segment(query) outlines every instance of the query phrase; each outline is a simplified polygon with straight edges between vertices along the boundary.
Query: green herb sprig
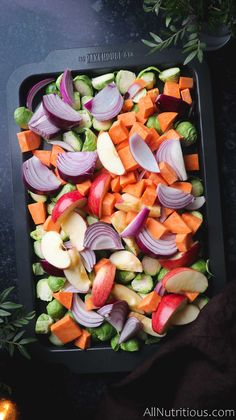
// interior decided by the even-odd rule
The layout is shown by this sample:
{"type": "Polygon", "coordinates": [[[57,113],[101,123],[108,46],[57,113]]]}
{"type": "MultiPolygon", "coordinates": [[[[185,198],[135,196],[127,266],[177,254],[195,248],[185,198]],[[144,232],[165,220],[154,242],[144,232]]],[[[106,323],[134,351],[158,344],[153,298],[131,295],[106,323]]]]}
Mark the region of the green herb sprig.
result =
{"type": "Polygon", "coordinates": [[[23,337],[25,333],[25,329],[21,329],[25,326],[33,319],[35,315],[35,311],[30,312],[26,313],[23,307],[23,305],[7,300],[9,295],[13,291],[14,287],[9,288],[4,290],[0,295],[0,350],[6,350],[12,357],[16,349],[26,358],[30,359],[30,355],[26,348],[27,345],[36,341],[36,338],[27,337],[23,337]]]}
{"type": "Polygon", "coordinates": [[[208,27],[213,33],[219,29],[222,25],[226,26],[231,34],[235,36],[236,30],[236,4],[235,0],[198,0],[198,3],[194,0],[144,0],[143,8],[146,13],[154,12],[157,15],[161,15],[165,23],[165,29],[160,32],[163,37],[150,32],[151,41],[143,39],[142,42],[151,48],[150,53],[160,50],[160,51],[174,45],[175,47],[178,43],[182,43],[182,51],[185,56],[184,64],[188,63],[195,58],[202,62],[206,44],[201,41],[201,33],[203,25],[207,23],[208,27]]]}

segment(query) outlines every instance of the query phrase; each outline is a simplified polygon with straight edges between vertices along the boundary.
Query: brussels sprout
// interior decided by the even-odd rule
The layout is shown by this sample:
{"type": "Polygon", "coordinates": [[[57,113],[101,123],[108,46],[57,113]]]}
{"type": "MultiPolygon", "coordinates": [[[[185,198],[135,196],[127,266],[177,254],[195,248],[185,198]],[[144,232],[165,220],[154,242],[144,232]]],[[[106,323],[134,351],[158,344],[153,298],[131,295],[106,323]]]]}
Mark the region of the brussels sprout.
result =
{"type": "Polygon", "coordinates": [[[63,241],[64,242],[69,240],[69,235],[62,229],[61,228],[60,234],[61,238],[63,241]]]}
{"type": "Polygon", "coordinates": [[[141,78],[142,78],[142,76],[146,73],[152,71],[156,71],[154,72],[160,73],[160,71],[157,67],[151,66],[148,67],[140,71],[137,77],[138,79],[141,78]]]}
{"type": "Polygon", "coordinates": [[[161,134],[162,134],[162,130],[161,130],[159,121],[157,117],[157,114],[150,116],[148,119],[146,124],[148,128],[155,128],[158,133],[161,134]]]}
{"type": "Polygon", "coordinates": [[[148,336],[146,340],[145,339],[145,344],[148,345],[154,344],[159,342],[161,339],[162,338],[152,336],[148,336]]]}
{"type": "Polygon", "coordinates": [[[148,72],[144,73],[141,77],[141,79],[145,81],[146,83],[146,88],[148,89],[152,89],[154,86],[156,82],[156,78],[155,73],[151,72],[148,72]]]}
{"type": "Polygon", "coordinates": [[[92,123],[94,129],[98,131],[105,131],[109,130],[112,124],[112,120],[100,121],[99,121],[95,118],[93,118],[92,123]]]}
{"type": "Polygon", "coordinates": [[[43,236],[45,233],[44,228],[43,230],[43,225],[37,225],[35,230],[30,232],[30,237],[35,240],[38,241],[36,240],[41,240],[43,236]]]}
{"type": "Polygon", "coordinates": [[[58,346],[62,346],[65,344],[54,334],[52,332],[48,338],[50,342],[54,345],[58,346]]]}
{"type": "Polygon", "coordinates": [[[157,279],[157,281],[161,281],[165,275],[169,272],[169,270],[165,268],[161,268],[161,269],[158,274],[157,279]]]}
{"type": "Polygon", "coordinates": [[[75,190],[76,190],[76,186],[69,183],[68,183],[66,184],[65,184],[59,193],[56,197],[53,197],[53,202],[57,202],[65,193],[71,192],[75,190]]]}
{"type": "Polygon", "coordinates": [[[82,151],[95,151],[97,148],[97,137],[93,132],[93,131],[88,128],[86,128],[85,131],[85,140],[82,149],[82,151]]]}
{"type": "Polygon", "coordinates": [[[74,127],[73,130],[77,133],[82,133],[84,130],[84,128],[91,128],[92,124],[92,120],[91,116],[87,110],[83,109],[83,110],[78,111],[82,119],[81,120],[79,126],[74,127]]]}
{"type": "Polygon", "coordinates": [[[178,81],[180,74],[180,69],[177,67],[173,67],[175,68],[170,68],[163,71],[159,74],[159,77],[162,82],[171,81],[178,81]]]}
{"type": "Polygon", "coordinates": [[[56,82],[52,82],[54,83],[49,83],[51,84],[47,85],[45,92],[47,94],[51,94],[56,93],[58,94],[59,92],[57,87],[56,82]]]}
{"type": "Polygon", "coordinates": [[[50,327],[54,322],[54,320],[47,314],[43,313],[37,318],[35,326],[35,332],[38,334],[48,334],[50,331],[50,327]]]}
{"type": "Polygon", "coordinates": [[[53,202],[51,202],[47,204],[47,212],[50,216],[52,213],[53,209],[55,205],[55,203],[53,202]]]}
{"type": "Polygon", "coordinates": [[[35,254],[41,259],[44,259],[44,257],[42,253],[41,246],[41,240],[37,240],[39,241],[35,241],[33,245],[35,254]]]}
{"type": "Polygon", "coordinates": [[[55,84],[56,84],[57,89],[60,91],[60,85],[63,75],[63,74],[64,73],[60,74],[56,80],[55,84]]]}
{"type": "Polygon", "coordinates": [[[63,141],[69,145],[74,149],[74,151],[78,152],[82,150],[83,143],[79,135],[73,131],[71,130],[69,131],[64,133],[63,136],[63,141]]]}
{"type": "Polygon", "coordinates": [[[102,325],[96,328],[87,328],[87,329],[91,334],[93,339],[101,341],[107,341],[111,339],[116,333],[116,331],[114,327],[110,324],[106,322],[105,321],[102,325]]]}
{"type": "Polygon", "coordinates": [[[83,96],[81,99],[81,101],[82,109],[86,109],[84,106],[86,103],[92,99],[94,98],[91,96],[83,96]]]}
{"type": "Polygon", "coordinates": [[[56,292],[60,290],[60,289],[64,287],[66,280],[66,279],[62,277],[50,276],[48,278],[48,285],[52,292],[56,292]]]}
{"type": "Polygon", "coordinates": [[[135,81],[136,77],[135,73],[132,72],[127,70],[121,70],[117,73],[116,78],[116,84],[121,94],[125,94],[132,83],[135,81]]]}
{"type": "Polygon", "coordinates": [[[65,312],[65,307],[58,301],[55,299],[53,299],[46,307],[48,315],[49,315],[54,319],[56,320],[62,318],[64,315],[66,311],[65,312]]]}
{"type": "Polygon", "coordinates": [[[132,282],[131,284],[134,291],[135,290],[137,292],[143,293],[145,294],[150,292],[153,288],[153,280],[151,276],[147,274],[145,274],[141,273],[143,274],[138,274],[132,282]]]}
{"type": "Polygon", "coordinates": [[[132,99],[134,103],[138,103],[140,99],[144,97],[145,95],[146,97],[147,90],[144,88],[138,92],[132,99]]]}
{"type": "Polygon", "coordinates": [[[190,146],[196,142],[197,138],[197,131],[195,127],[191,122],[187,121],[182,121],[175,126],[175,128],[178,133],[183,139],[181,140],[181,144],[183,144],[185,146],[190,146]]]}
{"type": "Polygon", "coordinates": [[[119,334],[118,334],[114,336],[111,340],[110,344],[112,348],[114,351],[118,351],[120,346],[119,343],[119,334]]]}
{"type": "Polygon", "coordinates": [[[202,259],[199,259],[199,260],[195,262],[195,263],[190,266],[191,268],[204,274],[207,272],[206,265],[206,261],[202,259]]]}
{"type": "Polygon", "coordinates": [[[73,97],[74,95],[74,99],[73,108],[76,110],[80,110],[81,106],[81,104],[80,93],[78,92],[74,92],[73,97]]]}
{"type": "Polygon", "coordinates": [[[135,278],[136,274],[136,273],[129,271],[117,271],[117,276],[120,283],[125,284],[129,283],[135,278]]]}
{"type": "Polygon", "coordinates": [[[88,225],[91,225],[98,222],[99,221],[96,217],[92,216],[87,216],[86,220],[87,220],[88,225]]]}
{"type": "Polygon", "coordinates": [[[47,197],[46,195],[42,195],[36,194],[30,191],[28,191],[28,192],[32,199],[36,202],[41,202],[43,203],[47,201],[47,197]]]}
{"type": "Polygon", "coordinates": [[[120,344],[120,347],[122,350],[130,352],[139,351],[140,347],[140,344],[138,340],[139,339],[133,338],[128,340],[127,341],[120,344]]]}
{"type": "Polygon", "coordinates": [[[192,185],[192,190],[191,192],[193,196],[198,197],[203,195],[204,189],[202,182],[201,183],[200,179],[195,178],[190,181],[192,185]]]}
{"type": "Polygon", "coordinates": [[[135,113],[139,112],[139,108],[137,103],[135,103],[132,109],[132,111],[137,112],[135,113]]]}
{"type": "Polygon", "coordinates": [[[203,216],[201,212],[197,211],[191,211],[190,213],[194,216],[200,218],[202,220],[203,220],[203,216]]]}
{"type": "Polygon", "coordinates": [[[161,268],[161,266],[159,262],[156,258],[152,258],[148,256],[145,255],[143,259],[142,258],[142,263],[143,269],[145,273],[151,276],[154,276],[158,274],[161,268]]]}
{"type": "Polygon", "coordinates": [[[42,267],[40,263],[38,261],[37,263],[33,263],[32,266],[32,270],[34,274],[34,275],[39,276],[44,274],[45,272],[42,267]]]}
{"type": "Polygon", "coordinates": [[[107,85],[115,80],[115,76],[114,73],[109,73],[107,74],[93,78],[92,81],[92,85],[94,89],[99,90],[100,90],[107,86],[107,85]]]}
{"type": "Polygon", "coordinates": [[[85,75],[78,75],[80,76],[76,76],[73,81],[74,81],[74,86],[77,92],[78,91],[80,93],[81,97],[86,96],[93,96],[93,90],[91,81],[89,77],[85,75]]]}
{"type": "MultiPolygon", "coordinates": [[[[52,291],[49,287],[48,284],[48,280],[47,278],[43,278],[38,281],[36,287],[36,294],[39,299],[49,302],[52,301],[52,291]]],[[[49,315],[51,315],[50,313],[49,315]]]]}
{"type": "Polygon", "coordinates": [[[14,119],[17,125],[18,125],[23,129],[28,129],[28,123],[33,115],[33,112],[27,108],[25,107],[19,107],[15,110],[14,115],[14,119]]]}

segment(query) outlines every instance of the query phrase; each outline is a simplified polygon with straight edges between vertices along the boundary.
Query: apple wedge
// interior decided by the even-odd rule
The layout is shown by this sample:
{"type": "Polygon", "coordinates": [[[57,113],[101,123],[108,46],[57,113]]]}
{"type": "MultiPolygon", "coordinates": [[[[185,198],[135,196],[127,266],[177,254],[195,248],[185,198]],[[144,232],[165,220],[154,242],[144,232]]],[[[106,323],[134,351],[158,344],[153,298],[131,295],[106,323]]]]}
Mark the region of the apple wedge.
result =
{"type": "Polygon", "coordinates": [[[205,275],[199,272],[189,268],[185,267],[180,267],[169,271],[162,279],[162,283],[165,288],[167,292],[176,293],[181,293],[188,292],[192,293],[196,292],[203,293],[207,289],[208,285],[208,281],[205,275]]]}
{"type": "Polygon", "coordinates": [[[97,143],[97,150],[98,156],[102,164],[107,170],[116,175],[122,175],[126,172],[123,164],[110,137],[108,133],[109,132],[103,132],[98,136],[97,143]]]}
{"type": "Polygon", "coordinates": [[[138,312],[143,314],[143,311],[138,309],[137,308],[142,299],[137,293],[125,286],[121,284],[115,284],[113,287],[111,292],[113,297],[114,297],[119,300],[123,300],[127,302],[131,310],[138,312]]]}
{"type": "Polygon", "coordinates": [[[128,193],[124,193],[118,201],[116,202],[115,207],[119,210],[126,212],[132,211],[138,213],[143,207],[147,207],[150,211],[149,216],[152,217],[160,217],[161,209],[160,205],[146,206],[140,202],[141,201],[137,198],[128,193]]]}
{"type": "Polygon", "coordinates": [[[199,308],[199,310],[201,310],[206,306],[209,301],[209,298],[206,296],[199,296],[194,300],[193,304],[199,308]]]}
{"type": "Polygon", "coordinates": [[[78,252],[79,251],[83,251],[84,247],[83,245],[85,233],[87,228],[87,225],[85,221],[82,216],[78,213],[73,211],[69,215],[62,223],[61,225],[64,232],[69,236],[72,246],[76,248],[78,252]]]}
{"type": "Polygon", "coordinates": [[[50,231],[45,233],[46,234],[42,237],[41,246],[41,250],[44,257],[46,261],[50,262],[49,263],[57,268],[61,269],[65,269],[69,267],[71,263],[71,260],[69,252],[67,250],[63,249],[63,242],[61,238],[60,234],[54,231],[50,231]]]}
{"type": "Polygon", "coordinates": [[[146,316],[136,312],[130,312],[129,317],[136,317],[143,325],[143,331],[152,336],[159,337],[161,338],[165,336],[166,334],[167,333],[161,334],[159,334],[153,330],[152,325],[152,320],[146,316]]]}
{"type": "Polygon", "coordinates": [[[73,249],[68,250],[71,262],[70,266],[66,269],[64,270],[64,274],[69,283],[75,287],[79,292],[83,293],[87,293],[91,285],[91,282],[84,267],[80,256],[78,252],[75,248],[71,248],[73,249]]]}
{"type": "Polygon", "coordinates": [[[106,302],[109,296],[111,291],[114,284],[116,269],[116,268],[112,263],[108,262],[102,266],[98,271],[93,282],[92,291],[92,299],[93,303],[96,307],[100,307],[104,305],[106,302]]]}
{"type": "Polygon", "coordinates": [[[71,212],[76,208],[80,208],[84,206],[86,204],[87,200],[79,191],[70,191],[72,192],[65,193],[56,203],[53,209],[52,214],[52,219],[54,223],[59,222],[57,223],[62,223],[62,222],[69,214],[71,212]]]}
{"type": "Polygon", "coordinates": [[[171,324],[174,325],[185,325],[190,323],[194,321],[198,316],[200,312],[199,308],[196,305],[192,304],[188,304],[180,310],[175,313],[171,318],[171,324]]]}
{"type": "Polygon", "coordinates": [[[179,252],[172,257],[171,257],[167,259],[159,259],[161,266],[169,270],[180,267],[189,266],[195,261],[198,255],[200,250],[200,246],[199,242],[194,242],[190,249],[188,251],[184,252],[179,252]]]}
{"type": "Polygon", "coordinates": [[[89,191],[88,198],[88,208],[89,212],[95,216],[100,218],[101,216],[103,199],[106,193],[110,187],[111,179],[111,175],[105,172],[103,172],[97,176],[96,177],[92,183],[92,184],[89,191]]]}
{"type": "Polygon", "coordinates": [[[178,294],[169,294],[164,296],[163,295],[161,302],[160,302],[156,311],[152,313],[152,327],[155,332],[159,334],[164,334],[167,330],[171,322],[171,319],[177,311],[181,310],[187,303],[187,299],[186,296],[178,294]]]}
{"type": "Polygon", "coordinates": [[[115,252],[110,256],[110,260],[112,264],[114,264],[117,269],[127,271],[142,272],[143,270],[142,264],[141,262],[132,252],[124,250],[125,251],[119,251],[115,252]]]}

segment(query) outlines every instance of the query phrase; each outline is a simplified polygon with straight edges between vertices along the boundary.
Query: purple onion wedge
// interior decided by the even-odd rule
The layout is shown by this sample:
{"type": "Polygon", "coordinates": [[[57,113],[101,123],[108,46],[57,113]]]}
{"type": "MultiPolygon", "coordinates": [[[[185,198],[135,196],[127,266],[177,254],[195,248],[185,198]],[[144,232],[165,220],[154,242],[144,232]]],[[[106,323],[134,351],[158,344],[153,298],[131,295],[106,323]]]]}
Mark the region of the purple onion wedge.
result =
{"type": "Polygon", "coordinates": [[[140,210],[140,211],[137,215],[129,224],[120,234],[121,237],[124,238],[133,237],[137,235],[141,230],[150,212],[150,210],[146,207],[140,210]]]}
{"type": "Polygon", "coordinates": [[[101,315],[94,311],[88,311],[86,308],[85,304],[79,296],[78,294],[74,294],[73,297],[72,312],[75,319],[79,324],[85,327],[90,327],[92,328],[100,326],[103,323],[104,319],[101,315]]]}
{"type": "Polygon", "coordinates": [[[131,316],[131,317],[128,318],[121,332],[121,334],[119,340],[119,344],[120,344],[137,335],[137,333],[143,329],[143,326],[141,322],[136,318],[131,316]]]}
{"type": "Polygon", "coordinates": [[[177,189],[161,184],[160,183],[157,187],[157,192],[158,198],[163,207],[174,209],[182,209],[186,207],[192,203],[194,199],[193,195],[177,189]]]}
{"type": "Polygon", "coordinates": [[[124,325],[128,315],[129,309],[127,302],[123,301],[118,301],[112,304],[108,304],[99,309],[97,312],[98,313],[102,316],[119,332],[121,331],[124,325]]]}
{"type": "Polygon", "coordinates": [[[120,250],[124,249],[119,234],[111,226],[106,223],[102,222],[98,222],[93,224],[88,227],[85,233],[84,243],[84,247],[93,250],[120,250]]]}
{"type": "Polygon", "coordinates": [[[41,161],[35,156],[34,156],[24,162],[22,166],[24,182],[28,189],[33,192],[37,194],[44,194],[46,195],[55,194],[61,186],[61,182],[59,180],[51,170],[41,163],[41,161]]]}

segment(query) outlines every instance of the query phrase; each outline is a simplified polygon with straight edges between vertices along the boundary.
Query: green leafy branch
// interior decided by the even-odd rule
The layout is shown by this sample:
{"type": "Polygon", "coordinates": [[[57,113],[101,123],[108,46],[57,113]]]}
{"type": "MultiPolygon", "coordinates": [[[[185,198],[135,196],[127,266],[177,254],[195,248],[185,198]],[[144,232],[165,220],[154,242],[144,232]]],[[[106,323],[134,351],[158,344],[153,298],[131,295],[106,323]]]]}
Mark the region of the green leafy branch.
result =
{"type": "Polygon", "coordinates": [[[23,328],[25,326],[33,319],[35,315],[34,311],[27,313],[26,314],[23,305],[7,300],[9,295],[13,291],[14,287],[10,287],[2,292],[0,295],[0,350],[6,350],[12,357],[16,349],[25,357],[29,359],[30,355],[26,348],[27,345],[36,341],[35,338],[28,337],[24,337],[25,331],[23,328]]]}

